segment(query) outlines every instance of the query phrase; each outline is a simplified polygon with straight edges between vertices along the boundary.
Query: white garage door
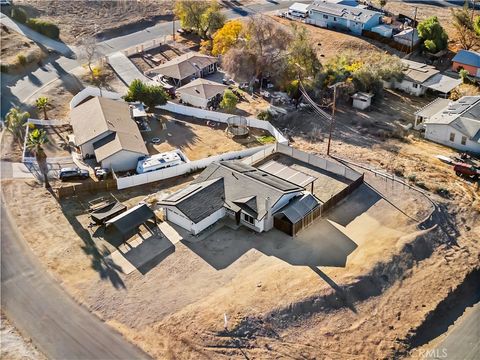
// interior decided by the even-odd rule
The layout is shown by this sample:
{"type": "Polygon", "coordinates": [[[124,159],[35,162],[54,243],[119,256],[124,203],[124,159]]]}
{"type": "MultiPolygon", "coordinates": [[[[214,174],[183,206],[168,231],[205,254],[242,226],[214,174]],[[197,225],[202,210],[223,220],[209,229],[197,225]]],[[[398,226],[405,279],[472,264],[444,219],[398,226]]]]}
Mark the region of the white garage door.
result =
{"type": "Polygon", "coordinates": [[[189,231],[192,231],[192,222],[187,218],[181,215],[176,213],[169,209],[167,209],[167,220],[189,231]]]}

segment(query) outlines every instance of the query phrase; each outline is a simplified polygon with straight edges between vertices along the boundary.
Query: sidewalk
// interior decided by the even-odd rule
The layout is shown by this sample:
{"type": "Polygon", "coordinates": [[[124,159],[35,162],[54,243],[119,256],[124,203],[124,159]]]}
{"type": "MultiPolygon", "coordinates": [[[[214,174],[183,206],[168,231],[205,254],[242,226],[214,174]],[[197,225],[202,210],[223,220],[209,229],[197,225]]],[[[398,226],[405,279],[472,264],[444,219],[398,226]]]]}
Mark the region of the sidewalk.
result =
{"type": "Polygon", "coordinates": [[[16,22],[4,14],[0,12],[0,23],[2,24],[35,42],[40,44],[49,49],[54,50],[58,52],[67,57],[71,57],[74,55],[74,51],[65,44],[47,37],[31,29],[25,25],[20,24],[16,22]]]}
{"type": "Polygon", "coordinates": [[[150,83],[154,83],[154,81],[150,79],[141,73],[138,68],[134,65],[126,55],[121,52],[116,52],[108,57],[108,62],[114,70],[120,79],[121,79],[128,87],[133,80],[138,79],[147,84],[150,83]]]}

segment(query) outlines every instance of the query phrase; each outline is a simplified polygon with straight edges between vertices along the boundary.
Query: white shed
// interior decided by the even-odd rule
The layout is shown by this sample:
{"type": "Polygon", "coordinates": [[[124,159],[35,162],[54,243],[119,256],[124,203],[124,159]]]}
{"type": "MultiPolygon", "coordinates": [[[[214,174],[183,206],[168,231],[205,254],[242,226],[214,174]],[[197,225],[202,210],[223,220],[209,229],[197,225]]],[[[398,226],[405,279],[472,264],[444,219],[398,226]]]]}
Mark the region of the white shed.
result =
{"type": "Polygon", "coordinates": [[[353,107],[359,109],[363,110],[369,108],[371,104],[371,99],[372,99],[374,95],[370,93],[358,92],[359,93],[355,93],[352,97],[353,101],[353,107]]]}

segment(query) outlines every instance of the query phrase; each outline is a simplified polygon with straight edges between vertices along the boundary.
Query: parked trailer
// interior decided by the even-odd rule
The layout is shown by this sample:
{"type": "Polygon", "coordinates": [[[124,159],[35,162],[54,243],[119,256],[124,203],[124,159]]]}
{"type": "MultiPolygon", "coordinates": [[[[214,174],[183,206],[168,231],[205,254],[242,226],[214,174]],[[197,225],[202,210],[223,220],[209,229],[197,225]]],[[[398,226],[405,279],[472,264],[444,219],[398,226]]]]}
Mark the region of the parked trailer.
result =
{"type": "Polygon", "coordinates": [[[158,154],[139,160],[136,170],[138,174],[146,173],[149,172],[174,166],[179,165],[184,161],[182,159],[176,151],[172,151],[170,152],[162,153],[158,154]]]}

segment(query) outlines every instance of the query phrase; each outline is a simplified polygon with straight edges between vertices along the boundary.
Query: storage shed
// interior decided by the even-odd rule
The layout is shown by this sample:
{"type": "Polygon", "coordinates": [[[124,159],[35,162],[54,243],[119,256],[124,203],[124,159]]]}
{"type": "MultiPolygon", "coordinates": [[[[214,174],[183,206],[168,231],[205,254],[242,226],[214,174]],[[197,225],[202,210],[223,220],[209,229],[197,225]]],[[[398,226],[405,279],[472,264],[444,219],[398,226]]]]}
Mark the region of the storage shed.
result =
{"type": "Polygon", "coordinates": [[[353,101],[353,107],[359,109],[364,110],[370,107],[371,103],[371,99],[372,99],[374,95],[370,93],[358,92],[359,93],[355,93],[352,97],[353,101]]]}
{"type": "Polygon", "coordinates": [[[376,33],[386,38],[391,38],[392,36],[393,29],[392,27],[388,25],[382,24],[383,25],[379,25],[372,28],[371,31],[376,33]]]}

